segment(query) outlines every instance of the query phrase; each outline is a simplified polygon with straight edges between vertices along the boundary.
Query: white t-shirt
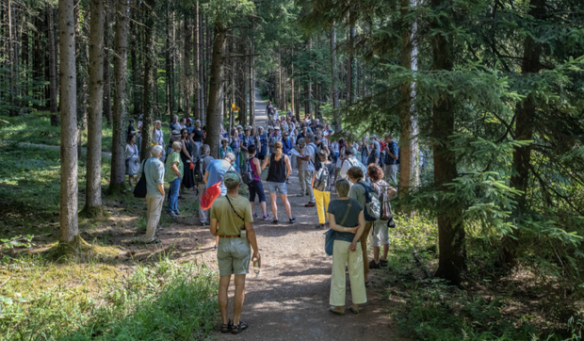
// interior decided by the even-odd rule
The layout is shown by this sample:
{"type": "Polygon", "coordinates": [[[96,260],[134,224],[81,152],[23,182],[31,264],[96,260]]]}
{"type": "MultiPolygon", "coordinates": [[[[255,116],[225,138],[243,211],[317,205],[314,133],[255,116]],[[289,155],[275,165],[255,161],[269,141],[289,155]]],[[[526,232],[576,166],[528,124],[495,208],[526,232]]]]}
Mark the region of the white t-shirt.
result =
{"type": "Polygon", "coordinates": [[[332,153],[339,153],[339,143],[337,141],[333,141],[335,142],[330,143],[329,149],[330,148],[332,153]]]}
{"type": "Polygon", "coordinates": [[[163,144],[163,133],[161,129],[155,129],[153,135],[153,143],[157,143],[162,146],[163,144]]]}

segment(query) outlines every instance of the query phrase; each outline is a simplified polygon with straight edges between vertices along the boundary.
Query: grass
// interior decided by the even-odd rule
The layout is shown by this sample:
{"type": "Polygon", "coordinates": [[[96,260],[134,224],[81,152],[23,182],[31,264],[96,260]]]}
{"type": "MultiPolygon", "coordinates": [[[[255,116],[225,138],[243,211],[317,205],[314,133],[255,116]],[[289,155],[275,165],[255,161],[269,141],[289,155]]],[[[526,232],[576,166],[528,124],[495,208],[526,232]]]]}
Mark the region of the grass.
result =
{"type": "MultiPolygon", "coordinates": [[[[32,114],[15,117],[2,117],[7,123],[0,123],[0,141],[21,142],[36,144],[52,145],[56,146],[60,145],[60,126],[54,127],[50,125],[50,119],[47,113],[39,113],[38,115],[32,114]]],[[[102,151],[111,151],[112,143],[112,127],[106,125],[104,119],[102,134],[102,151]]],[[[81,135],[82,141],[82,147],[87,147],[87,130],[83,130],[81,135]]]]}
{"type": "Polygon", "coordinates": [[[507,280],[491,275],[495,272],[485,264],[494,264],[479,246],[481,240],[469,232],[468,241],[468,265],[471,270],[463,288],[452,286],[431,276],[437,268],[437,228],[433,222],[418,216],[397,218],[397,228],[390,231],[391,246],[387,271],[383,271],[383,282],[388,296],[399,308],[390,312],[404,334],[416,340],[441,341],[459,340],[488,341],[583,340],[579,335],[584,325],[584,317],[573,308],[582,302],[577,298],[560,299],[561,294],[550,287],[538,286],[538,281],[531,273],[509,274],[507,280]],[[533,299],[532,290],[543,298],[533,299]]]}
{"type": "Polygon", "coordinates": [[[113,265],[100,263],[96,260],[84,263],[54,264],[36,256],[25,256],[18,258],[3,257],[0,269],[0,282],[5,284],[0,290],[0,334],[3,340],[197,340],[206,339],[215,324],[218,308],[215,298],[216,284],[214,273],[205,267],[191,263],[180,265],[164,257],[150,265],[137,265],[133,271],[124,273],[113,265]]]}

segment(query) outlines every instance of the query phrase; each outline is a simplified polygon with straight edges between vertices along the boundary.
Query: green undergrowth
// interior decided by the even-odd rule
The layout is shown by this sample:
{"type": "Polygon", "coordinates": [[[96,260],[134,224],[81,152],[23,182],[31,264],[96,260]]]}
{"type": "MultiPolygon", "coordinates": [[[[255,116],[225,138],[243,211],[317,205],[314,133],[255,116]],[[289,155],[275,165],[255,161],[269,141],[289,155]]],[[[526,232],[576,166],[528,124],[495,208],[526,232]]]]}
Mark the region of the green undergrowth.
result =
{"type": "Polygon", "coordinates": [[[70,262],[65,264],[49,262],[38,256],[27,256],[12,258],[5,256],[0,265],[0,301],[0,334],[4,340],[206,340],[216,321],[218,309],[216,298],[216,275],[204,265],[192,263],[179,264],[162,256],[157,262],[146,265],[135,264],[124,269],[97,260],[81,263],[70,262]]]}
{"type": "Polygon", "coordinates": [[[495,256],[480,246],[486,241],[470,229],[467,238],[467,251],[469,274],[461,288],[449,285],[443,281],[432,276],[438,267],[437,249],[438,233],[435,223],[418,215],[407,218],[397,217],[398,227],[390,230],[391,245],[388,268],[381,270],[384,285],[389,298],[398,308],[390,313],[398,323],[403,334],[416,340],[441,341],[459,340],[488,341],[584,340],[579,336],[583,326],[581,297],[568,297],[555,284],[559,279],[552,276],[538,277],[526,267],[506,275],[495,267],[495,256]]]}
{"type": "MultiPolygon", "coordinates": [[[[17,117],[2,117],[7,123],[0,125],[0,141],[20,142],[36,144],[40,144],[56,146],[60,146],[60,136],[61,126],[55,127],[51,126],[49,117],[47,112],[41,112],[37,114],[22,115],[17,117]]],[[[104,119],[102,134],[102,150],[110,153],[112,145],[112,128],[106,124],[104,119]]],[[[82,147],[87,147],[87,130],[83,130],[81,135],[82,141],[82,147]]]]}

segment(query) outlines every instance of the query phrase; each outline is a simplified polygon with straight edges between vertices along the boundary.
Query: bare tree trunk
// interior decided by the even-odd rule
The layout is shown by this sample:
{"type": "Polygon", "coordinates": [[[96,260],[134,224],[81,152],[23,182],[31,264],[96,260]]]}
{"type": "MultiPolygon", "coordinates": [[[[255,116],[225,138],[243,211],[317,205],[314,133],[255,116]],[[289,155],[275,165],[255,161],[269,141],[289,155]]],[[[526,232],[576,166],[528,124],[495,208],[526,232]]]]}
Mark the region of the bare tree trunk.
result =
{"type": "Polygon", "coordinates": [[[152,97],[152,92],[154,88],[152,73],[152,69],[154,68],[154,59],[156,59],[154,42],[155,22],[154,18],[155,0],[145,0],[145,28],[146,32],[145,47],[144,83],[144,95],[143,106],[144,110],[143,123],[142,131],[147,133],[143,134],[141,148],[140,158],[143,160],[147,158],[149,154],[152,137],[151,130],[152,132],[154,127],[153,123],[152,97]]]}
{"type": "MultiPolygon", "coordinates": [[[[432,133],[433,141],[434,179],[436,187],[442,192],[449,192],[447,184],[452,183],[458,174],[454,151],[449,148],[453,145],[450,139],[454,132],[454,97],[443,90],[433,102],[432,133]]],[[[453,284],[459,285],[466,270],[465,229],[463,223],[459,218],[462,214],[461,208],[454,205],[439,212],[437,217],[439,236],[439,265],[436,275],[449,281],[453,284]]],[[[450,72],[453,68],[453,51],[454,45],[452,36],[436,35],[431,40],[433,55],[433,61],[432,70],[445,70],[450,72]]],[[[443,6],[449,0],[431,0],[431,5],[434,9],[443,6]]],[[[435,21],[433,24],[435,28],[441,28],[444,23],[435,21]]]]}
{"type": "Polygon", "coordinates": [[[206,124],[207,95],[206,88],[207,90],[206,73],[206,62],[205,45],[206,47],[205,38],[205,27],[204,23],[206,22],[203,17],[202,11],[200,11],[199,16],[199,21],[200,27],[199,31],[200,39],[200,69],[199,73],[200,93],[201,94],[200,101],[200,110],[201,116],[200,118],[203,124],[206,124]]]}
{"type": "Polygon", "coordinates": [[[75,6],[76,24],[76,55],[77,65],[76,63],[77,71],[76,70],[77,78],[77,106],[78,124],[79,126],[77,140],[77,147],[78,157],[81,158],[82,154],[82,150],[81,146],[82,140],[82,132],[87,129],[87,70],[88,58],[86,48],[86,37],[83,31],[84,28],[80,20],[81,9],[81,3],[79,3],[75,6]]]}
{"type": "Polygon", "coordinates": [[[78,223],[78,166],[77,143],[77,134],[78,130],[77,121],[76,61],[75,54],[75,30],[76,26],[74,9],[75,5],[75,0],[59,0],[60,63],[61,67],[60,77],[61,89],[61,100],[60,109],[62,125],[60,143],[61,166],[60,197],[60,228],[59,241],[66,243],[75,243],[79,238],[78,223]]]}
{"type": "Polygon", "coordinates": [[[223,69],[225,57],[225,43],[227,31],[221,22],[214,23],[214,37],[211,68],[210,79],[209,98],[207,110],[207,135],[205,143],[209,145],[211,149],[211,153],[214,157],[218,157],[220,134],[220,128],[222,121],[221,111],[223,92],[224,73],[223,69]]]}
{"type": "MultiPolygon", "coordinates": [[[[126,116],[126,88],[128,41],[128,23],[129,19],[128,12],[129,8],[128,4],[128,0],[116,0],[116,31],[115,42],[114,65],[114,76],[115,86],[113,110],[113,133],[110,184],[108,190],[111,193],[125,189],[125,149],[126,131],[124,128],[124,124],[126,116]]],[[[150,132],[143,130],[143,138],[150,132]]]]}
{"type": "MultiPolygon", "coordinates": [[[[401,127],[400,144],[400,162],[399,197],[402,198],[406,196],[412,188],[417,187],[419,183],[418,150],[417,136],[418,132],[417,127],[417,119],[415,115],[414,101],[415,95],[414,83],[406,83],[401,86],[400,93],[401,97],[400,110],[400,123],[401,127]]],[[[414,44],[414,38],[416,23],[414,22],[411,30],[406,30],[402,33],[401,60],[400,65],[405,68],[411,70],[417,70],[417,49],[414,44]]],[[[406,17],[410,10],[409,8],[416,5],[416,0],[402,0],[402,16],[406,17]]]]}
{"type": "Polygon", "coordinates": [[[294,66],[292,62],[291,69],[290,83],[291,95],[291,100],[290,98],[291,108],[291,109],[294,114],[296,109],[297,109],[295,105],[295,93],[294,70],[294,66]]]}
{"type": "MultiPolygon", "coordinates": [[[[514,219],[521,220],[524,212],[527,206],[527,191],[529,184],[531,153],[533,147],[532,144],[516,147],[513,154],[513,162],[514,170],[510,179],[510,187],[520,191],[522,193],[518,198],[518,203],[517,207],[513,213],[514,219]]],[[[516,105],[515,139],[521,141],[528,141],[533,140],[536,118],[536,105],[534,95],[530,94],[516,105]]],[[[540,61],[542,50],[541,44],[538,43],[528,34],[524,42],[524,52],[521,69],[523,77],[529,77],[529,75],[538,73],[542,67],[540,61]]],[[[515,230],[514,235],[503,237],[503,247],[502,260],[507,266],[511,266],[516,262],[517,256],[517,249],[519,242],[517,238],[519,237],[518,230],[515,230]]],[[[540,19],[545,16],[546,0],[531,0],[530,3],[531,8],[529,14],[535,18],[540,19]]]]}
{"type": "Polygon", "coordinates": [[[49,110],[51,114],[50,117],[51,126],[59,126],[59,116],[57,115],[58,109],[57,96],[58,92],[57,71],[57,56],[56,49],[57,45],[55,37],[55,27],[53,17],[53,7],[48,1],[46,6],[48,21],[49,52],[49,66],[50,84],[49,88],[50,96],[50,103],[49,110]]]}
{"type": "Polygon", "coordinates": [[[16,105],[15,100],[15,91],[16,93],[15,77],[16,57],[14,37],[13,28],[13,19],[12,0],[8,0],[7,6],[8,24],[8,62],[9,66],[8,71],[8,92],[9,114],[12,117],[17,115],[16,105]]]}
{"type": "Polygon", "coordinates": [[[105,10],[104,46],[104,72],[103,77],[104,81],[104,85],[103,92],[104,90],[103,101],[103,113],[106,118],[107,125],[111,127],[112,121],[111,98],[111,83],[110,60],[110,26],[109,24],[111,16],[110,15],[109,0],[105,10]]]}
{"type": "MultiPolygon", "coordinates": [[[[250,107],[249,105],[250,111],[250,125],[253,126],[255,125],[255,71],[254,64],[255,60],[254,55],[255,52],[253,39],[251,36],[249,39],[250,54],[249,52],[249,99],[250,107]]],[[[254,28],[252,24],[252,33],[254,28]]]]}
{"type": "Polygon", "coordinates": [[[196,119],[201,120],[200,99],[201,101],[200,92],[200,83],[199,79],[200,67],[200,47],[199,30],[200,26],[199,19],[199,4],[197,1],[194,5],[195,9],[194,18],[195,16],[195,21],[193,27],[194,46],[193,47],[193,67],[194,71],[193,76],[193,84],[194,88],[193,91],[194,97],[193,104],[193,115],[196,119]]]}
{"type": "Polygon", "coordinates": [[[337,69],[336,44],[336,30],[333,22],[331,30],[330,44],[331,72],[331,98],[333,110],[333,123],[334,131],[337,132],[341,131],[341,127],[340,116],[338,111],[339,105],[339,97],[337,83],[338,74],[337,69]]]}
{"type": "Polygon", "coordinates": [[[183,69],[183,73],[185,78],[184,87],[184,112],[186,117],[188,118],[190,114],[190,107],[192,92],[191,63],[190,59],[191,55],[192,41],[192,31],[190,19],[190,15],[186,15],[184,19],[184,38],[183,69]]]}
{"type": "Polygon", "coordinates": [[[85,211],[88,216],[93,216],[101,214],[101,176],[102,116],[103,94],[103,73],[104,60],[103,51],[105,12],[105,8],[103,0],[92,0],[90,4],[90,32],[89,41],[90,47],[89,64],[89,94],[88,117],[88,134],[86,176],[86,198],[85,211]]]}

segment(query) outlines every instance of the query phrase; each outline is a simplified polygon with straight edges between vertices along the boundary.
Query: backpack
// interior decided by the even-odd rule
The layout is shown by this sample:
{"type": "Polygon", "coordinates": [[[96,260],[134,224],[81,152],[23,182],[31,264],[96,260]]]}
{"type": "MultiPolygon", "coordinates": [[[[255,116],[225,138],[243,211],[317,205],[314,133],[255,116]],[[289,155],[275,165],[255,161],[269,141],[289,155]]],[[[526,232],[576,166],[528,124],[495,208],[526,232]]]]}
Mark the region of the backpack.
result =
{"type": "Polygon", "coordinates": [[[386,186],[382,186],[375,184],[374,183],[374,187],[378,194],[381,205],[381,210],[379,220],[386,221],[390,220],[391,217],[392,219],[392,214],[389,199],[387,192],[388,188],[386,186]]]}
{"type": "Polygon", "coordinates": [[[366,199],[364,211],[365,220],[369,222],[373,222],[379,219],[381,214],[381,204],[377,192],[368,184],[362,181],[356,183],[359,184],[365,189],[366,199]]]}
{"type": "Polygon", "coordinates": [[[249,185],[250,184],[254,181],[254,175],[252,171],[251,164],[251,159],[247,159],[243,164],[241,167],[241,174],[242,180],[245,184],[249,185]]]}
{"type": "Polygon", "coordinates": [[[202,166],[201,157],[197,157],[199,158],[196,158],[194,169],[194,176],[197,182],[199,183],[203,181],[203,175],[202,166]]]}
{"type": "Polygon", "coordinates": [[[314,162],[315,170],[320,170],[322,167],[322,162],[318,154],[320,150],[314,143],[312,146],[314,149],[314,162]]]}
{"type": "Polygon", "coordinates": [[[348,162],[351,167],[355,167],[356,166],[362,169],[364,175],[368,174],[367,173],[367,167],[361,162],[357,159],[354,161],[349,160],[351,159],[347,159],[346,162],[348,162]]]}
{"type": "Polygon", "coordinates": [[[317,171],[313,188],[319,191],[325,191],[328,187],[329,172],[327,167],[323,165],[318,171],[317,171]]]}

